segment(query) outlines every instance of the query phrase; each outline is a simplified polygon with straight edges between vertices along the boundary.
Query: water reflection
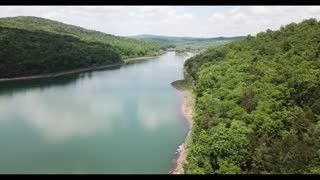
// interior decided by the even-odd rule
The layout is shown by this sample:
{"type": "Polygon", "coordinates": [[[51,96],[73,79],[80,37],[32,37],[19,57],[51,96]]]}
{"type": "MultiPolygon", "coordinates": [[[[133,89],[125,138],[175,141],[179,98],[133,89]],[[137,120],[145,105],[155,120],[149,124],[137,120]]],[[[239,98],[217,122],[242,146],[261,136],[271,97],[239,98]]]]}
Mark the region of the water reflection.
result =
{"type": "Polygon", "coordinates": [[[112,67],[108,67],[101,69],[84,72],[55,77],[50,78],[38,79],[23,81],[24,80],[19,81],[5,82],[0,82],[0,96],[3,95],[7,95],[12,96],[13,94],[18,92],[32,90],[37,89],[44,90],[48,88],[54,87],[57,88],[61,86],[65,86],[74,84],[77,80],[81,80],[85,78],[91,78],[93,73],[101,71],[110,70],[110,71],[119,69],[122,67],[120,66],[116,66],[112,67]]]}
{"type": "Polygon", "coordinates": [[[163,126],[171,124],[173,123],[172,119],[173,119],[177,118],[173,115],[177,114],[177,109],[175,108],[171,108],[171,106],[164,106],[168,101],[169,100],[173,98],[172,94],[159,94],[159,96],[157,96],[154,92],[153,95],[145,96],[139,99],[137,107],[137,118],[146,131],[152,131],[157,130],[163,126]]]}
{"type": "Polygon", "coordinates": [[[16,119],[26,121],[29,126],[37,129],[48,142],[59,142],[64,141],[76,136],[86,136],[93,135],[100,132],[109,133],[112,127],[111,123],[123,114],[123,105],[113,97],[106,95],[99,98],[95,98],[95,94],[92,90],[84,91],[69,91],[65,89],[63,90],[48,90],[45,95],[38,90],[21,93],[13,97],[0,97],[0,124],[10,119],[16,119]],[[50,94],[56,94],[60,94],[60,98],[56,98],[56,96],[51,96],[54,98],[50,98],[50,94]]]}
{"type": "MultiPolygon", "coordinates": [[[[113,121],[122,120],[121,116],[125,116],[124,112],[125,108],[131,108],[124,105],[125,97],[119,96],[122,90],[127,91],[129,88],[137,94],[152,93],[148,96],[136,97],[137,105],[136,117],[144,128],[149,131],[155,130],[161,126],[172,123],[172,115],[177,109],[163,108],[163,104],[169,101],[172,95],[167,96],[162,94],[156,95],[149,89],[163,90],[162,84],[169,88],[171,79],[172,73],[160,73],[158,72],[179,71],[177,66],[181,66],[181,62],[164,60],[158,62],[159,58],[155,58],[151,60],[143,60],[133,61],[125,65],[111,68],[107,71],[103,70],[98,70],[52,78],[26,81],[0,83],[0,123],[4,123],[9,120],[25,121],[30,128],[36,128],[46,141],[52,143],[63,142],[78,136],[87,136],[94,135],[98,133],[111,133],[113,121]],[[132,75],[124,79],[122,75],[127,73],[132,75]],[[98,76],[99,73],[113,75],[111,76],[98,76]],[[159,80],[168,77],[170,79],[163,81],[159,80]],[[131,73],[132,70],[140,73],[131,73]]],[[[126,126],[127,122],[121,122],[122,126],[126,126]]],[[[165,55],[162,59],[167,59],[165,55]]]]}
{"type": "Polygon", "coordinates": [[[179,112],[182,99],[178,92],[169,84],[173,81],[182,78],[182,65],[187,57],[176,56],[172,53],[168,53],[160,57],[144,61],[139,60],[107,71],[103,70],[82,73],[47,79],[6,83],[0,83],[0,142],[3,146],[0,150],[0,172],[25,172],[38,173],[59,172],[66,173],[75,172],[84,173],[88,172],[97,173],[139,173],[143,172],[152,173],[158,173],[167,172],[171,165],[171,157],[178,145],[184,138],[188,127],[184,125],[185,121],[179,112]],[[166,146],[160,146],[165,142],[166,146]]]}
{"type": "Polygon", "coordinates": [[[175,57],[179,60],[172,60],[170,53],[163,56],[149,60],[144,60],[132,61],[126,65],[108,68],[110,71],[100,70],[92,71],[53,78],[25,81],[0,83],[0,124],[12,119],[27,121],[30,127],[36,127],[49,142],[61,142],[76,136],[84,136],[93,135],[100,132],[106,133],[111,132],[112,122],[124,115],[125,106],[124,99],[119,96],[120,91],[130,89],[134,91],[138,94],[148,94],[135,99],[137,103],[136,117],[144,128],[149,131],[152,131],[171,122],[176,110],[164,105],[177,95],[172,93],[166,94],[168,92],[162,90],[168,88],[172,79],[172,74],[181,72],[180,68],[186,57],[175,57]],[[99,73],[103,73],[112,74],[111,78],[107,76],[92,76],[99,73]],[[140,73],[132,73],[123,80],[123,74],[128,73],[129,75],[132,70],[140,73]],[[117,78],[117,73],[121,75],[117,78]],[[148,93],[143,91],[148,90],[148,93]]]}

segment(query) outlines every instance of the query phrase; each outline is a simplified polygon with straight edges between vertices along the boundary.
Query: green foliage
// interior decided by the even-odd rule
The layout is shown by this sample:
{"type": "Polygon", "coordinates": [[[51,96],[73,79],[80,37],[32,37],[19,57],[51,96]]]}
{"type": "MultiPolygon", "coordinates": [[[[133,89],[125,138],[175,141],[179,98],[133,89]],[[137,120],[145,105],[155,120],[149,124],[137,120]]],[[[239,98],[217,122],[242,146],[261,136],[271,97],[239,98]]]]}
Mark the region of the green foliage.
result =
{"type": "Polygon", "coordinates": [[[107,64],[120,63],[121,61],[120,56],[115,52],[115,48],[109,45],[93,42],[85,42],[70,36],[63,36],[51,34],[43,31],[35,32],[20,29],[6,28],[0,27],[0,54],[1,60],[0,67],[1,77],[9,77],[22,76],[55,72],[79,68],[99,66],[107,64]]]}
{"type": "Polygon", "coordinates": [[[191,173],[195,173],[192,167],[190,169],[189,165],[194,163],[198,165],[205,173],[241,173],[241,168],[244,168],[245,166],[246,159],[248,155],[248,149],[249,141],[246,136],[251,130],[244,123],[234,119],[229,127],[224,123],[220,123],[212,128],[208,131],[202,131],[196,141],[198,145],[190,148],[191,152],[198,155],[198,158],[193,158],[190,156],[188,156],[188,160],[189,164],[185,167],[187,172],[191,173]],[[228,167],[232,167],[229,170],[228,167]],[[201,148],[197,147],[200,146],[201,148]]]}
{"type": "Polygon", "coordinates": [[[193,81],[193,92],[195,96],[195,102],[194,125],[192,131],[192,138],[187,157],[187,163],[185,169],[187,173],[237,174],[242,173],[277,173],[290,174],[319,173],[320,165],[320,90],[320,23],[315,19],[309,19],[297,24],[293,23],[286,26],[277,31],[269,31],[258,33],[256,37],[251,36],[243,40],[234,41],[228,44],[210,49],[187,60],[185,64],[186,78],[193,81]]]}
{"type": "Polygon", "coordinates": [[[90,30],[75,26],[64,24],[59,22],[41,18],[18,16],[20,17],[0,18],[0,69],[1,73],[0,78],[22,76],[56,72],[66,70],[71,70],[77,68],[84,68],[110,64],[122,63],[125,58],[144,56],[158,55],[164,47],[155,43],[145,42],[127,38],[115,36],[96,31],[90,30]]]}

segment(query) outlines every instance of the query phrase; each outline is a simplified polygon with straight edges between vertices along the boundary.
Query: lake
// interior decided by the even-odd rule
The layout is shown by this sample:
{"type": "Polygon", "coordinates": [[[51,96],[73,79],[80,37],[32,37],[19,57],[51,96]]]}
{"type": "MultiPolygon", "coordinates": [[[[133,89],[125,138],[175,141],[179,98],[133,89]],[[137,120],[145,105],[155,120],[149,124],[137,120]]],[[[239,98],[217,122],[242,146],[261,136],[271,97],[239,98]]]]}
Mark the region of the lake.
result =
{"type": "Polygon", "coordinates": [[[181,111],[183,97],[170,83],[183,77],[182,69],[185,61],[191,54],[183,56],[175,55],[175,52],[168,52],[162,56],[146,60],[133,61],[129,64],[107,69],[73,74],[52,78],[36,80],[0,83],[0,173],[96,173],[163,174],[168,172],[172,166],[172,161],[175,157],[175,151],[183,142],[188,130],[188,124],[181,111]]]}

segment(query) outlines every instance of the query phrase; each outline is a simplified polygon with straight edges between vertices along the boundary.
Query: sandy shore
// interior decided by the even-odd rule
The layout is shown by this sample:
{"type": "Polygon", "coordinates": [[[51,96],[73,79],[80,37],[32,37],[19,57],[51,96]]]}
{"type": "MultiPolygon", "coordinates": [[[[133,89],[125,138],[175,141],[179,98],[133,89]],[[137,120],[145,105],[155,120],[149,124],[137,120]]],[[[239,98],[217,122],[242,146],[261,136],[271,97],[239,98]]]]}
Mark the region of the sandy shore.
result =
{"type": "Polygon", "coordinates": [[[190,89],[183,89],[177,88],[177,89],[183,96],[183,103],[181,109],[187,121],[188,121],[189,127],[188,133],[183,144],[178,147],[176,154],[177,156],[174,163],[175,164],[173,169],[168,173],[170,174],[184,174],[183,166],[186,161],[186,156],[187,148],[186,148],[188,140],[190,137],[192,125],[192,121],[193,105],[194,101],[193,103],[192,93],[190,89]]]}

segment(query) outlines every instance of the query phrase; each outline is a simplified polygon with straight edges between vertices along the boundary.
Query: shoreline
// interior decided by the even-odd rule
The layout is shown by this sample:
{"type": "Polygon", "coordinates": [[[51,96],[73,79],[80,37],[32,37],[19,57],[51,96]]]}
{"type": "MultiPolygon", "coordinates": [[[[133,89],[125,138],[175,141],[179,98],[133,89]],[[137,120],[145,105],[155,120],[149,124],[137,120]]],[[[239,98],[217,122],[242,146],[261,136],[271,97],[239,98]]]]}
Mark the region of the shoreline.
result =
{"type": "Polygon", "coordinates": [[[181,106],[181,110],[184,116],[187,121],[189,126],[187,136],[186,136],[184,141],[179,147],[176,152],[176,157],[174,160],[174,164],[173,168],[169,171],[169,174],[184,174],[184,171],[183,166],[186,161],[187,146],[187,142],[189,141],[191,133],[192,126],[193,120],[192,122],[193,106],[194,101],[193,103],[192,93],[191,89],[187,88],[184,88],[174,87],[182,94],[183,98],[183,102],[181,106]]]}
{"type": "Polygon", "coordinates": [[[160,56],[164,54],[159,54],[161,55],[149,56],[138,57],[125,59],[122,60],[126,63],[130,61],[141,60],[143,60],[151,58],[155,58],[160,56]]]}
{"type": "Polygon", "coordinates": [[[123,63],[112,64],[101,66],[95,67],[83,68],[71,70],[63,71],[54,73],[40,74],[36,75],[24,76],[9,78],[0,78],[0,83],[3,82],[18,81],[29,80],[40,79],[56,77],[65,75],[72,74],[89,71],[94,70],[102,69],[106,68],[120,66],[129,63],[130,61],[137,60],[143,60],[160,56],[164,54],[159,54],[161,55],[153,56],[146,56],[133,58],[123,59],[123,63]]]}
{"type": "Polygon", "coordinates": [[[95,70],[107,68],[112,67],[120,66],[126,63],[116,63],[118,64],[113,64],[101,66],[96,67],[84,68],[72,70],[59,72],[55,73],[41,74],[37,75],[25,76],[10,78],[0,78],[0,82],[18,81],[25,80],[41,79],[48,78],[56,77],[65,75],[72,74],[89,71],[91,70],[95,70]]]}

